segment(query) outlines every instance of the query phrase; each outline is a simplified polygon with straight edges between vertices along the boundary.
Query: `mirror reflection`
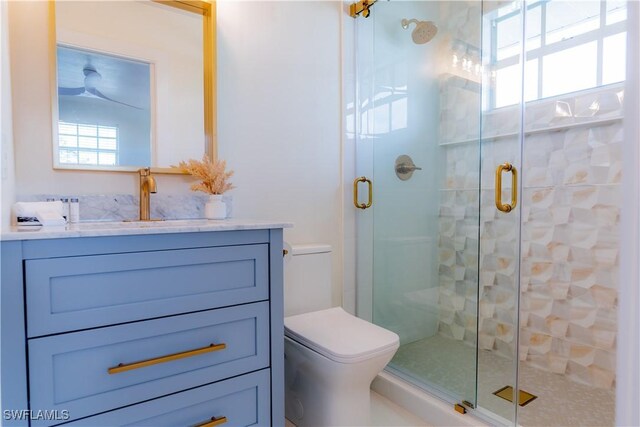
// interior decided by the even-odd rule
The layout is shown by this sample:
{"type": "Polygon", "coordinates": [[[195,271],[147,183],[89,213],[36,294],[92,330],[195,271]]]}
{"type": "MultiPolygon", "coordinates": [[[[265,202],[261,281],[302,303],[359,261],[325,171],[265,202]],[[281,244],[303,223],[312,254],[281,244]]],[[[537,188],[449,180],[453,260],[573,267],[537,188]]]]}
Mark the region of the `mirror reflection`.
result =
{"type": "Polygon", "coordinates": [[[112,166],[129,165],[151,165],[151,150],[150,75],[151,68],[149,63],[121,58],[109,55],[59,45],[57,49],[58,79],[58,146],[58,160],[60,165],[112,166]]]}
{"type": "Polygon", "coordinates": [[[188,158],[200,158],[206,152],[205,111],[205,44],[208,12],[183,2],[125,1],[114,2],[94,1],[56,1],[55,13],[56,27],[56,99],[54,103],[54,167],[66,169],[132,170],[143,167],[166,167],[188,158]]]}

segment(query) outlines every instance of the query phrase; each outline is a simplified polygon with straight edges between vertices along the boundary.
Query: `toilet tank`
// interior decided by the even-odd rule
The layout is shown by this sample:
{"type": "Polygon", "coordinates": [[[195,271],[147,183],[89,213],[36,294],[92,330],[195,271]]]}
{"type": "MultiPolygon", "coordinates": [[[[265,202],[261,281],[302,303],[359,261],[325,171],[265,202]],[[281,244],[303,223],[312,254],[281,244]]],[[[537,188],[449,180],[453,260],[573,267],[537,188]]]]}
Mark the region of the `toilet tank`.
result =
{"type": "Polygon", "coordinates": [[[295,315],[325,309],[332,307],[332,287],[331,246],[327,244],[316,244],[284,245],[289,252],[285,257],[284,264],[284,302],[285,316],[295,315]]]}

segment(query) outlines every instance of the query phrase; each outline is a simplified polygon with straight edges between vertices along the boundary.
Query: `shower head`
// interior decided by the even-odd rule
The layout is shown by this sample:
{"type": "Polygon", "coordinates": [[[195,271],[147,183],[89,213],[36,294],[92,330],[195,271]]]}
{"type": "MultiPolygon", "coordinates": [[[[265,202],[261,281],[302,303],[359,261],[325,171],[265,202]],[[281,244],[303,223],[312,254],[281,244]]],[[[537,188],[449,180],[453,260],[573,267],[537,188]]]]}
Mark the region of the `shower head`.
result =
{"type": "Polygon", "coordinates": [[[407,29],[411,23],[415,23],[416,26],[412,33],[412,38],[415,44],[424,44],[432,40],[437,33],[438,29],[434,22],[430,21],[419,21],[415,19],[408,20],[406,19],[402,19],[401,24],[403,29],[407,29]]]}

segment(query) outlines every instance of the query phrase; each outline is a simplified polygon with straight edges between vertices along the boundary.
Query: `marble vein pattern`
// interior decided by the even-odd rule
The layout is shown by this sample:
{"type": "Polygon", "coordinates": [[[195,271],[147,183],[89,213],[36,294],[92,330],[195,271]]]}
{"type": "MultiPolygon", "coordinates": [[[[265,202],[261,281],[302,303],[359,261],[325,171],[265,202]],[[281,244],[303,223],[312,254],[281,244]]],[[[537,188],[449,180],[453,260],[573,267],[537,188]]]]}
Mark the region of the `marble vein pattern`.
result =
{"type": "MultiPolygon", "coordinates": [[[[51,198],[58,200],[62,198],[79,197],[81,221],[104,221],[131,220],[139,217],[139,199],[138,195],[123,194],[88,195],[50,194],[39,194],[37,195],[26,195],[18,197],[19,201],[29,202],[34,201],[44,201],[51,198]]],[[[195,219],[204,218],[204,206],[209,196],[202,194],[151,194],[151,217],[170,220],[181,219],[195,219]]],[[[227,216],[231,217],[233,213],[232,207],[233,200],[231,195],[224,195],[223,200],[227,205],[227,216]]]]}

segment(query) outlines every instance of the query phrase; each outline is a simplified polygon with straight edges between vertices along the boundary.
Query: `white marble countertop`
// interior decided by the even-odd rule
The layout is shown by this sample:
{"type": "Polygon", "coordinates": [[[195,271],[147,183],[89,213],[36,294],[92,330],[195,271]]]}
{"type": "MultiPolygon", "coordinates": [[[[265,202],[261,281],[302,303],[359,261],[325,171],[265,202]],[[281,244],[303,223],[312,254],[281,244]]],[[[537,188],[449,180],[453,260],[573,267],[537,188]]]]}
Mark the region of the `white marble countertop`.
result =
{"type": "Polygon", "coordinates": [[[294,224],[286,222],[260,220],[238,219],[214,220],[198,219],[196,220],[175,220],[140,222],[124,222],[120,221],[106,222],[86,222],[56,227],[29,226],[11,227],[2,231],[0,237],[1,241],[50,239],[88,237],[157,234],[245,230],[284,228],[290,228],[294,224]]]}

